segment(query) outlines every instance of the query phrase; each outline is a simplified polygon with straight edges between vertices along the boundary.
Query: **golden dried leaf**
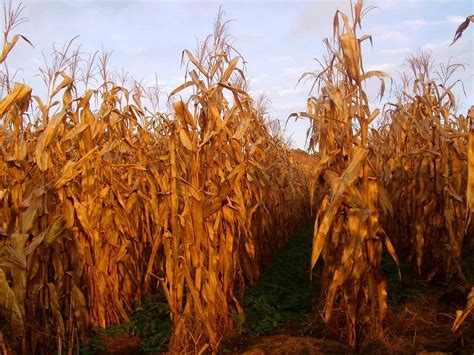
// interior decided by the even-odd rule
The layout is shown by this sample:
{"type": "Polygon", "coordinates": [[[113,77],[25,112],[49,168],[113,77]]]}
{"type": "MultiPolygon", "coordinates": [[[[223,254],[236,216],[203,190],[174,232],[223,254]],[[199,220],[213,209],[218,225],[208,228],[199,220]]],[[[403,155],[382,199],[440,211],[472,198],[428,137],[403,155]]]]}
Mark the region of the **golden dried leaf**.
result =
{"type": "Polygon", "coordinates": [[[24,324],[24,317],[21,312],[14,292],[10,287],[5,275],[4,271],[0,267],[0,308],[7,311],[8,317],[12,325],[13,329],[17,330],[22,331],[24,324]]]}
{"type": "Polygon", "coordinates": [[[66,115],[66,111],[61,111],[54,116],[45,128],[38,141],[35,152],[36,160],[38,167],[41,171],[46,171],[48,168],[48,159],[45,157],[49,156],[45,150],[49,145],[52,141],[58,130],[60,124],[63,120],[66,115]]]}
{"type": "Polygon", "coordinates": [[[30,100],[31,94],[32,89],[24,84],[15,83],[13,89],[0,103],[0,117],[4,115],[13,105],[22,102],[26,102],[26,103],[30,100]]]}
{"type": "Polygon", "coordinates": [[[190,139],[188,134],[184,129],[180,129],[179,132],[179,137],[181,142],[186,149],[190,151],[193,151],[193,145],[190,139]]]}
{"type": "Polygon", "coordinates": [[[471,312],[474,310],[474,287],[473,287],[470,292],[468,296],[467,304],[464,310],[458,310],[456,313],[456,318],[453,324],[452,328],[452,332],[456,332],[469,314],[471,312]]]}

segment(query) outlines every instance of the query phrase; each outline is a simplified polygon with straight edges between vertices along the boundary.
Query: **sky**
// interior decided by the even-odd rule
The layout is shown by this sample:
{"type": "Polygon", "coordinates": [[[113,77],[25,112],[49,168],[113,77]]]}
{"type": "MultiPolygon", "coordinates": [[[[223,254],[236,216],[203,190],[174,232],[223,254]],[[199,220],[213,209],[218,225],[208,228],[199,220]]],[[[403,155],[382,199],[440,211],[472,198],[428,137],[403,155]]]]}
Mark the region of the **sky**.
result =
{"type": "MultiPolygon", "coordinates": [[[[233,37],[233,43],[245,59],[251,94],[264,94],[269,100],[268,113],[272,118],[281,120],[283,128],[291,113],[305,110],[311,82],[297,82],[303,73],[320,69],[314,58],[321,59],[325,51],[323,39],[331,36],[334,13],[338,9],[350,15],[349,1],[329,0],[301,1],[197,1],[132,1],[26,0],[24,15],[29,21],[16,30],[32,42],[34,49],[23,42],[16,46],[8,60],[10,71],[20,70],[15,79],[32,86],[34,94],[42,91],[40,81],[36,75],[43,64],[43,55],[49,59],[53,43],[59,47],[76,36],[75,44],[80,44],[82,52],[91,53],[101,49],[112,52],[110,67],[119,71],[123,68],[134,77],[152,85],[157,77],[161,90],[168,93],[184,81],[184,68],[180,66],[182,49],[194,50],[199,42],[212,32],[213,23],[220,7],[224,10],[229,32],[233,37]]],[[[459,97],[461,114],[474,102],[474,59],[473,55],[474,23],[470,26],[455,45],[449,46],[457,28],[466,17],[474,13],[474,0],[372,0],[365,3],[378,7],[363,18],[361,34],[372,34],[373,47],[368,43],[363,47],[365,71],[374,69],[386,71],[396,80],[407,54],[429,49],[436,63],[445,63],[449,60],[464,64],[466,69],[456,75],[464,82],[465,96],[460,85],[456,92],[459,97]]],[[[305,148],[305,139],[308,122],[289,120],[286,126],[285,137],[291,140],[293,147],[305,148]]],[[[372,97],[373,109],[382,105],[372,97]]]]}

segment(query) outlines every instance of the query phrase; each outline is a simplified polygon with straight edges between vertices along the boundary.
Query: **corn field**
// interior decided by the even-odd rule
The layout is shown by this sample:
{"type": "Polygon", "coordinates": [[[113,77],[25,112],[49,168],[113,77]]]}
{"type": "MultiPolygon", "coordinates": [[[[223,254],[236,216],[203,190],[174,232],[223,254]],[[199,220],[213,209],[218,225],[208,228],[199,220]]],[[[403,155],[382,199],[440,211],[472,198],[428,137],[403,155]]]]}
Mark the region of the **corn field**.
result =
{"type": "MultiPolygon", "coordinates": [[[[314,233],[311,269],[323,258],[324,321],[330,324],[341,309],[346,321],[345,339],[354,351],[365,340],[383,336],[388,288],[381,266],[384,249],[399,266],[401,261],[412,264],[420,278],[466,281],[461,262],[463,246],[473,236],[472,217],[474,210],[474,109],[465,115],[458,114],[451,75],[460,65],[446,65],[434,79],[428,54],[408,57],[410,70],[395,102],[388,102],[384,108],[373,108],[365,89],[367,80],[379,80],[379,97],[385,96],[389,73],[363,70],[363,45],[373,37],[359,34],[367,10],[359,0],[353,7],[351,18],[338,11],[333,20],[333,39],[324,41],[327,51],[319,71],[307,74],[317,94],[308,98],[307,111],[296,115],[310,121],[309,154],[291,150],[280,135],[278,126],[266,119],[264,106],[249,94],[242,58],[228,42],[220,13],[213,32],[195,52],[184,50],[185,80],[170,95],[168,112],[147,109],[153,98],[136,83],[122,83],[107,72],[107,55],[101,56],[100,86],[79,81],[76,52],[58,52],[53,65],[41,72],[49,90],[47,97],[36,96],[35,90],[22,83],[9,84],[0,103],[0,311],[1,318],[0,349],[5,353],[75,353],[88,341],[91,328],[127,322],[137,300],[160,289],[166,297],[173,323],[170,353],[218,353],[222,341],[236,333],[235,315],[245,315],[241,300],[245,287],[256,282],[262,270],[295,229],[312,218],[314,233]]],[[[0,63],[7,61],[11,50],[26,37],[6,31],[0,63]]],[[[474,287],[465,309],[456,313],[453,331],[458,329],[474,307],[474,287]]]]}
{"type": "MultiPolygon", "coordinates": [[[[218,21],[215,35],[208,47],[204,46],[197,57],[185,50],[189,63],[186,82],[174,91],[173,110],[168,114],[144,112],[139,94],[107,81],[98,90],[90,89],[80,95],[71,76],[64,71],[52,74],[59,82],[45,101],[32,96],[32,88],[17,83],[1,103],[1,179],[2,267],[0,275],[2,309],[7,312],[11,326],[11,336],[18,337],[24,352],[50,349],[74,349],[90,326],[104,326],[128,321],[127,313],[144,293],[162,288],[170,307],[174,327],[170,347],[175,352],[217,350],[220,339],[232,329],[231,314],[242,312],[238,299],[244,285],[257,280],[261,267],[285,241],[291,230],[304,221],[308,192],[306,177],[295,158],[278,137],[272,136],[259,109],[244,89],[245,79],[239,65],[239,56],[233,56],[221,35],[218,21]],[[188,87],[192,92],[186,100],[177,95],[188,87]],[[35,100],[35,119],[30,122],[31,100],[35,100]]],[[[8,42],[5,46],[7,52],[14,42],[8,42]]]]}

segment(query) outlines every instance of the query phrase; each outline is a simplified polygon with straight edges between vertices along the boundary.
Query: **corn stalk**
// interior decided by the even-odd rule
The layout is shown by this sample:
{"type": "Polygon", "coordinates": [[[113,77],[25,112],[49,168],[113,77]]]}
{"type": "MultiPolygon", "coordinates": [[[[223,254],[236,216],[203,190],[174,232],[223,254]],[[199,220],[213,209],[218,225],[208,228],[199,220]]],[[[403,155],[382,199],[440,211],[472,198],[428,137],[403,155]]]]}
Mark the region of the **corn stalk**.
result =
{"type": "Polygon", "coordinates": [[[384,243],[394,259],[399,263],[393,247],[379,222],[379,207],[390,208],[380,196],[380,182],[370,163],[372,156],[369,146],[369,126],[379,113],[378,109],[371,111],[364,85],[369,78],[380,79],[380,97],[384,94],[384,78],[389,76],[381,71],[363,71],[361,42],[372,38],[368,36],[358,37],[357,31],[365,12],[362,1],[358,1],[353,8],[352,21],[343,13],[337,11],[333,23],[333,41],[324,40],[328,54],[319,72],[304,74],[313,77],[320,90],[319,97],[308,99],[308,109],[305,115],[311,122],[311,142],[321,158],[313,179],[322,179],[330,192],[323,197],[316,216],[311,269],[315,266],[321,254],[324,260],[323,283],[325,287],[326,301],[324,316],[326,322],[330,321],[335,303],[342,306],[346,315],[348,342],[352,349],[356,350],[361,337],[381,336],[382,322],[387,311],[387,285],[380,268],[382,250],[384,243]]]}

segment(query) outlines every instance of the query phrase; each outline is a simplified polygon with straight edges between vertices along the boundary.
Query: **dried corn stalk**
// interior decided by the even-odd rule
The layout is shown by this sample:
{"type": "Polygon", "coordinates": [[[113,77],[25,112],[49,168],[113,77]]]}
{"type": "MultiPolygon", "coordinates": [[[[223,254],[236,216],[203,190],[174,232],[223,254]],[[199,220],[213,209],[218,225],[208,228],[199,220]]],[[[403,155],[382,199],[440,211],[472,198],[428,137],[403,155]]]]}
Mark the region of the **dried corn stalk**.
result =
{"type": "Polygon", "coordinates": [[[467,298],[467,304],[464,310],[458,310],[456,313],[456,318],[453,324],[452,328],[452,332],[456,332],[467,317],[474,309],[474,287],[473,287],[467,298]]]}
{"type": "Polygon", "coordinates": [[[380,269],[381,255],[384,243],[393,257],[398,262],[394,249],[379,222],[379,211],[381,204],[379,181],[369,163],[372,158],[369,149],[368,133],[370,124],[378,114],[379,110],[370,110],[367,96],[363,88],[364,82],[370,78],[377,78],[381,81],[380,95],[383,95],[386,73],[379,71],[363,72],[361,43],[371,36],[357,37],[357,26],[360,26],[364,2],[359,1],[354,5],[352,23],[344,13],[337,12],[334,18],[334,41],[325,40],[328,56],[320,72],[307,74],[313,76],[320,89],[320,97],[308,99],[308,111],[303,115],[310,119],[311,124],[310,143],[320,156],[320,164],[314,177],[317,181],[322,178],[330,193],[323,197],[316,216],[311,267],[315,265],[322,253],[324,259],[323,282],[326,289],[326,305],[324,316],[326,322],[330,321],[335,302],[344,308],[347,321],[348,342],[353,349],[357,349],[361,337],[381,335],[382,323],[387,311],[387,286],[380,269]]]}
{"type": "MultiPolygon", "coordinates": [[[[468,114],[469,124],[469,128],[467,148],[467,157],[468,161],[467,163],[468,167],[467,190],[466,194],[467,202],[467,208],[471,215],[471,217],[474,212],[474,106],[471,106],[468,114]]],[[[469,225],[469,223],[466,224],[469,225]]]]}

